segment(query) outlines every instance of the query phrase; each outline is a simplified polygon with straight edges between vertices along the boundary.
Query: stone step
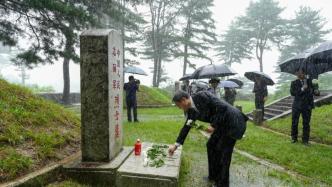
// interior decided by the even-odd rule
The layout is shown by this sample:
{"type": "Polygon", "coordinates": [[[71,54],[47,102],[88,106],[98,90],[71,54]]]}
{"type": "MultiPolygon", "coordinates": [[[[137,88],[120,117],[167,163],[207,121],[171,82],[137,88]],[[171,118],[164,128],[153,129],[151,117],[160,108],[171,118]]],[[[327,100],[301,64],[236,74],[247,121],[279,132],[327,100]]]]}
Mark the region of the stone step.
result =
{"type": "Polygon", "coordinates": [[[290,106],[291,108],[292,104],[291,102],[279,102],[277,103],[276,104],[284,106],[290,106]]]}
{"type": "Polygon", "coordinates": [[[280,110],[287,111],[293,109],[291,107],[277,104],[276,104],[272,106],[268,106],[271,108],[280,110]]]}
{"type": "Polygon", "coordinates": [[[266,111],[264,111],[264,117],[271,118],[275,116],[277,115],[266,111]]]}
{"type": "Polygon", "coordinates": [[[270,107],[266,108],[265,107],[265,111],[267,111],[278,115],[283,113],[286,111],[277,109],[270,107]]]}

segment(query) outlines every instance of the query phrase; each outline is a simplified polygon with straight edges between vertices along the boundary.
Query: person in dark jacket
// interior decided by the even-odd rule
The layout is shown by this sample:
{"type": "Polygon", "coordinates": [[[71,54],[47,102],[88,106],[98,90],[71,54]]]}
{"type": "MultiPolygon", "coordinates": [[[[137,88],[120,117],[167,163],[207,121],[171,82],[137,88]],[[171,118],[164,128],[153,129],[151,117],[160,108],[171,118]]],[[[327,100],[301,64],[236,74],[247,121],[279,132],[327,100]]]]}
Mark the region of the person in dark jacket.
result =
{"type": "Polygon", "coordinates": [[[246,121],[249,119],[241,112],[227,103],[219,99],[211,93],[207,91],[203,91],[190,95],[185,92],[177,91],[173,98],[173,102],[186,113],[187,118],[184,125],[181,130],[175,144],[169,147],[169,152],[171,156],[179,146],[183,144],[193,124],[197,120],[210,123],[211,124],[206,131],[212,133],[210,138],[207,143],[208,163],[209,175],[208,177],[210,181],[214,181],[216,186],[221,187],[229,186],[229,170],[233,149],[238,138],[241,139],[246,129],[246,121]]]}
{"type": "Polygon", "coordinates": [[[137,105],[136,92],[139,91],[139,86],[140,82],[137,80],[135,80],[134,76],[129,76],[129,82],[124,84],[124,89],[126,93],[126,100],[127,112],[127,116],[128,122],[132,122],[132,116],[131,111],[133,111],[134,119],[135,122],[139,122],[137,116],[137,105]]]}
{"type": "Polygon", "coordinates": [[[225,87],[224,89],[225,93],[224,96],[224,100],[228,103],[233,106],[235,101],[236,93],[237,95],[235,88],[229,88],[225,87]]]}
{"type": "Polygon", "coordinates": [[[308,145],[309,140],[310,128],[310,122],[312,109],[314,108],[314,100],[313,96],[314,92],[313,90],[312,79],[308,79],[306,78],[303,70],[299,69],[297,73],[298,79],[291,82],[291,86],[290,91],[291,95],[295,97],[294,98],[292,106],[292,126],[291,131],[292,143],[296,143],[297,142],[298,132],[298,125],[300,114],[302,114],[303,124],[303,131],[302,142],[306,145],[308,145]]]}
{"type": "Polygon", "coordinates": [[[256,75],[255,80],[253,92],[255,95],[255,108],[258,109],[262,110],[262,117],[263,117],[262,121],[264,121],[264,104],[267,99],[268,93],[267,85],[263,79],[261,77],[257,76],[256,75]]]}

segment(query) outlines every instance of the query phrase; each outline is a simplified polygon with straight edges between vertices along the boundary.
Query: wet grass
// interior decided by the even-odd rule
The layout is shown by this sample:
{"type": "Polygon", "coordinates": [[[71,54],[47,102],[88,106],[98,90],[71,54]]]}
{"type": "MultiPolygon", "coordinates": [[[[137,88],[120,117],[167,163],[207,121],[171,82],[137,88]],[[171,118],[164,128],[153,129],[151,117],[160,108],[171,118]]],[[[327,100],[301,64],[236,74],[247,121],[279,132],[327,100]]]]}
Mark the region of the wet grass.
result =
{"type": "Polygon", "coordinates": [[[274,163],[284,166],[288,169],[292,170],[301,174],[326,183],[332,186],[332,149],[329,147],[319,145],[315,145],[305,146],[299,143],[295,144],[291,144],[289,139],[284,136],[275,134],[271,132],[265,131],[258,127],[257,127],[250,123],[247,128],[246,137],[237,144],[237,147],[242,150],[246,151],[259,157],[269,160],[274,163]]]}
{"type": "Polygon", "coordinates": [[[58,160],[66,155],[61,149],[69,145],[74,145],[79,142],[80,128],[80,123],[79,118],[72,113],[60,106],[51,102],[46,101],[34,95],[29,89],[19,86],[10,84],[5,81],[0,79],[0,165],[0,183],[17,177],[42,166],[54,160],[58,160]]]}
{"type": "MultiPolygon", "coordinates": [[[[332,105],[327,105],[315,108],[312,112],[312,116],[310,126],[311,126],[310,139],[317,142],[328,144],[332,145],[332,118],[330,117],[332,113],[332,105]]],[[[287,116],[287,117],[280,119],[275,120],[267,123],[267,127],[286,134],[290,136],[291,126],[291,116],[287,116]]],[[[303,136],[302,135],[302,118],[300,118],[299,127],[299,137],[303,136]]]]}
{"type": "Polygon", "coordinates": [[[253,101],[247,101],[242,100],[238,101],[235,101],[235,102],[234,106],[238,105],[242,106],[242,109],[243,113],[247,113],[252,111],[253,110],[255,106],[253,101]]]}

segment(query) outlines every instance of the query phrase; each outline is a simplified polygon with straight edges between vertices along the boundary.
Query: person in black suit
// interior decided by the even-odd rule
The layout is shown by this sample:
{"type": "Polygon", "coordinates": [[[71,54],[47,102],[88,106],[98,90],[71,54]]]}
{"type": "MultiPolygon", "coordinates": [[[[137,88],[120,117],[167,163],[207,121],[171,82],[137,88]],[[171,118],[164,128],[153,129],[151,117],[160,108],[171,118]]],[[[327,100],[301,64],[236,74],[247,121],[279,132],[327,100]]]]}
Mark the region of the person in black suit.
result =
{"type": "Polygon", "coordinates": [[[255,80],[253,92],[255,95],[255,108],[258,109],[262,110],[262,121],[264,121],[264,104],[267,99],[268,93],[267,84],[265,82],[261,77],[257,76],[256,75],[255,80]]]}
{"type": "Polygon", "coordinates": [[[190,97],[188,93],[181,91],[177,91],[173,98],[173,102],[186,113],[186,121],[179,134],[175,144],[169,147],[169,152],[171,156],[179,146],[183,144],[193,124],[197,120],[210,123],[211,124],[206,131],[212,133],[210,138],[207,143],[208,162],[209,172],[208,180],[215,182],[215,185],[219,187],[229,186],[229,170],[233,149],[237,139],[241,139],[246,129],[246,122],[248,119],[242,112],[225,102],[219,99],[211,93],[207,91],[202,91],[191,95],[190,97]]]}
{"type": "Polygon", "coordinates": [[[291,95],[294,96],[294,100],[292,106],[292,126],[291,131],[292,143],[293,143],[297,142],[298,132],[298,125],[300,114],[302,114],[303,124],[303,131],[302,142],[306,145],[308,145],[309,140],[310,128],[310,122],[312,109],[314,108],[314,100],[313,96],[314,92],[313,90],[312,79],[308,79],[306,78],[303,70],[299,69],[297,73],[298,79],[291,82],[291,86],[290,91],[291,95]]]}
{"type": "Polygon", "coordinates": [[[125,83],[124,85],[124,89],[126,93],[126,97],[127,115],[128,122],[132,122],[132,116],[131,111],[133,111],[134,121],[135,122],[139,122],[138,118],[137,117],[137,101],[136,94],[139,89],[140,81],[135,79],[134,76],[129,76],[129,82],[125,83]]]}

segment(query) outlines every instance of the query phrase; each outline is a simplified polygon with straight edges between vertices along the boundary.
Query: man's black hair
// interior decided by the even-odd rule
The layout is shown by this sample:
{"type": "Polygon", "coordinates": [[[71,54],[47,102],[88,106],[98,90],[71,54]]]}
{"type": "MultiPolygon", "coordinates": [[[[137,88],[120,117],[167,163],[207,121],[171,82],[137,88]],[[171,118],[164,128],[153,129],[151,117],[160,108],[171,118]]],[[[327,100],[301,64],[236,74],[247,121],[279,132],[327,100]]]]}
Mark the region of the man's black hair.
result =
{"type": "Polygon", "coordinates": [[[134,80],[134,76],[130,75],[132,76],[129,76],[129,81],[134,80]]]}
{"type": "Polygon", "coordinates": [[[180,90],[178,91],[174,94],[174,96],[172,100],[173,102],[177,102],[181,101],[182,98],[184,98],[188,99],[190,96],[188,93],[180,90]]]}

